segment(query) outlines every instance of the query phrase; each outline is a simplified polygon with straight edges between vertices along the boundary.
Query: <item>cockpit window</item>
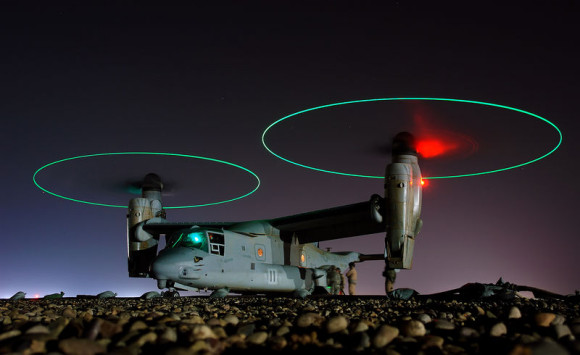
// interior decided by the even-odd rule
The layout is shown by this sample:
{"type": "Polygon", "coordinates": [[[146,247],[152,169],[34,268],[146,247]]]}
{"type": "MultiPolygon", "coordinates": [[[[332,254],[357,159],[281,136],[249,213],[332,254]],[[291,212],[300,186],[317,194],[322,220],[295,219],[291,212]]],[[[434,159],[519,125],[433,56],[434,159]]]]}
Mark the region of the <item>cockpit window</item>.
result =
{"type": "Polygon", "coordinates": [[[194,231],[183,231],[179,232],[172,236],[170,243],[171,248],[174,248],[178,246],[186,247],[194,249],[198,249],[203,251],[208,252],[208,246],[207,237],[205,231],[196,230],[194,231]]]}

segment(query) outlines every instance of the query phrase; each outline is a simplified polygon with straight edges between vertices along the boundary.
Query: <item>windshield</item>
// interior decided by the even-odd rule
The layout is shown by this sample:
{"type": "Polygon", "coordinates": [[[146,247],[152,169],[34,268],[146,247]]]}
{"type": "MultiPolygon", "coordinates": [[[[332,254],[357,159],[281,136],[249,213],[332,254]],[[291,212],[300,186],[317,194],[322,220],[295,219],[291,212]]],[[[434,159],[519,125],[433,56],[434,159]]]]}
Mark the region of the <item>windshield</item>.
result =
{"type": "Polygon", "coordinates": [[[205,231],[201,230],[187,230],[185,231],[181,231],[176,233],[170,238],[169,245],[172,249],[179,246],[186,247],[193,249],[198,249],[203,251],[208,252],[208,244],[206,235],[205,231]]]}

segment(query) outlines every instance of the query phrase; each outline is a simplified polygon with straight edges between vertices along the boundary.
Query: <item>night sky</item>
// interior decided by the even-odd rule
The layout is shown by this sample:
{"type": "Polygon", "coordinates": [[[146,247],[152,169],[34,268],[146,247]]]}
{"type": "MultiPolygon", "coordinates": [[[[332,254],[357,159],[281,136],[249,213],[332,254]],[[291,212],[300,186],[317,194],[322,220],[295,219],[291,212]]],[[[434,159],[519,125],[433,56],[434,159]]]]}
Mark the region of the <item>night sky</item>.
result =
{"type": "MultiPolygon", "coordinates": [[[[126,209],[83,204],[58,198],[34,186],[32,175],[43,165],[68,157],[111,152],[165,152],[208,157],[240,165],[259,175],[261,186],[253,195],[230,203],[197,208],[167,210],[169,221],[240,221],[271,218],[366,201],[375,193],[384,194],[382,180],[328,174],[295,166],[273,156],[262,146],[261,134],[272,122],[298,111],[339,102],[378,98],[429,97],[473,100],[515,107],[538,115],[558,125],[564,137],[560,148],[545,159],[519,168],[488,175],[428,181],[423,194],[423,230],[417,238],[413,269],[399,272],[396,287],[408,287],[425,294],[456,288],[470,282],[495,283],[498,279],[569,295],[580,288],[578,215],[580,130],[578,121],[580,9],[575,1],[514,2],[510,5],[482,2],[458,7],[412,1],[355,2],[313,1],[238,2],[234,5],[144,5],[140,2],[118,1],[99,6],[12,2],[0,4],[0,91],[2,199],[1,208],[0,299],[24,290],[28,297],[64,291],[66,296],[85,295],[111,290],[122,296],[137,296],[157,288],[154,279],[129,279],[126,258],[126,209]]],[[[559,136],[554,128],[539,119],[508,110],[466,103],[409,100],[350,104],[315,110],[284,121],[267,132],[267,144],[280,155],[317,168],[367,175],[382,175],[391,158],[380,151],[400,130],[424,130],[458,138],[464,143],[450,155],[420,160],[424,176],[444,176],[500,169],[540,157],[558,145],[559,136]]],[[[69,161],[47,167],[38,174],[37,181],[48,190],[76,199],[125,206],[134,195],[123,190],[123,184],[155,171],[173,188],[163,202],[168,206],[206,204],[250,193],[257,181],[244,170],[210,161],[175,157],[122,155],[69,161]]],[[[320,243],[333,251],[383,252],[383,233],[320,243]]],[[[382,260],[359,263],[359,294],[384,294],[382,260]]]]}

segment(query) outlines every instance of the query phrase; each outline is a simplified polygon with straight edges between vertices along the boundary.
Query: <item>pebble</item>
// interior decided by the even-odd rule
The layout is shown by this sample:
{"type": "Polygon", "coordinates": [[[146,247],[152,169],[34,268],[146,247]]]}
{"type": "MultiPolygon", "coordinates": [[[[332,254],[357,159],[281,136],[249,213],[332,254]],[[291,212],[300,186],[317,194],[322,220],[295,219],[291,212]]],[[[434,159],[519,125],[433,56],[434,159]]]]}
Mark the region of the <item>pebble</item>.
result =
{"type": "Polygon", "coordinates": [[[297,323],[295,324],[299,327],[303,327],[301,328],[312,326],[310,325],[315,325],[319,326],[325,318],[320,315],[321,314],[310,312],[303,314],[297,319],[297,323]]]}
{"type": "Polygon", "coordinates": [[[451,322],[447,320],[443,319],[439,319],[435,321],[434,320],[435,328],[435,329],[446,330],[453,330],[455,329],[455,325],[451,322]]]}
{"type": "Polygon", "coordinates": [[[409,320],[404,323],[402,327],[402,332],[405,336],[414,337],[418,337],[423,336],[426,334],[426,330],[425,325],[421,322],[417,320],[409,320]]]}
{"type": "Polygon", "coordinates": [[[536,300],[482,301],[474,302],[413,299],[408,301],[387,299],[380,297],[307,297],[303,299],[243,296],[218,299],[199,297],[137,299],[121,299],[114,297],[103,299],[81,299],[67,298],[52,300],[0,300],[0,353],[40,353],[87,354],[110,353],[124,354],[153,353],[179,354],[194,353],[219,354],[223,352],[314,351],[318,347],[323,352],[364,352],[375,351],[388,354],[422,353],[430,354],[483,353],[510,353],[514,355],[537,353],[578,353],[580,346],[580,305],[553,300],[536,300]]]}
{"type": "Polygon", "coordinates": [[[417,316],[417,320],[418,320],[425,324],[429,324],[432,320],[432,319],[429,315],[425,313],[422,313],[417,316]]]}
{"type": "Polygon", "coordinates": [[[375,336],[372,341],[373,346],[377,348],[381,348],[385,346],[395,339],[399,334],[399,329],[395,327],[388,325],[382,325],[378,330],[375,336]]]}
{"type": "Polygon", "coordinates": [[[511,319],[520,319],[522,316],[520,309],[516,306],[512,306],[509,311],[508,318],[511,319]]]}
{"type": "Polygon", "coordinates": [[[348,320],[343,316],[338,316],[332,318],[327,322],[326,327],[327,332],[330,334],[336,333],[342,331],[346,329],[348,325],[348,320]]]}
{"type": "Polygon", "coordinates": [[[436,348],[442,349],[444,342],[444,338],[439,336],[433,335],[428,335],[423,345],[424,350],[425,349],[433,347],[438,347],[436,348]]]}
{"type": "Polygon", "coordinates": [[[490,335],[494,337],[498,337],[507,334],[507,329],[506,325],[502,322],[501,322],[493,325],[490,330],[490,335]]]}
{"type": "Polygon", "coordinates": [[[248,342],[252,344],[258,345],[264,343],[268,337],[268,333],[264,331],[259,331],[250,335],[246,340],[248,342]]]}
{"type": "Polygon", "coordinates": [[[562,324],[557,324],[553,326],[554,330],[555,330],[556,336],[559,339],[568,336],[572,336],[572,334],[571,330],[568,325],[562,324]]]}
{"type": "Polygon", "coordinates": [[[556,318],[556,315],[552,313],[538,313],[535,315],[535,319],[536,325],[537,325],[541,327],[546,327],[550,326],[551,322],[556,318]]]}

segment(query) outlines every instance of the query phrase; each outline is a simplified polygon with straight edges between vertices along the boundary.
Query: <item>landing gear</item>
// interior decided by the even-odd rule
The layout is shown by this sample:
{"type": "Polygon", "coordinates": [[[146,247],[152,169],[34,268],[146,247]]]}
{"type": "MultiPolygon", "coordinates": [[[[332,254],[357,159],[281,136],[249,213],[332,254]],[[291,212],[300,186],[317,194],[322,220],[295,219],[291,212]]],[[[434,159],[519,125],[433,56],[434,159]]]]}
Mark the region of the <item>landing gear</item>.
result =
{"type": "Polygon", "coordinates": [[[176,298],[180,297],[180,295],[178,291],[173,288],[170,288],[166,291],[161,292],[162,297],[169,298],[176,298]]]}
{"type": "Polygon", "coordinates": [[[384,269],[383,275],[385,278],[385,291],[388,295],[388,293],[393,291],[394,289],[394,285],[396,278],[396,272],[394,269],[390,269],[386,267],[385,266],[385,271],[384,269]]]}

